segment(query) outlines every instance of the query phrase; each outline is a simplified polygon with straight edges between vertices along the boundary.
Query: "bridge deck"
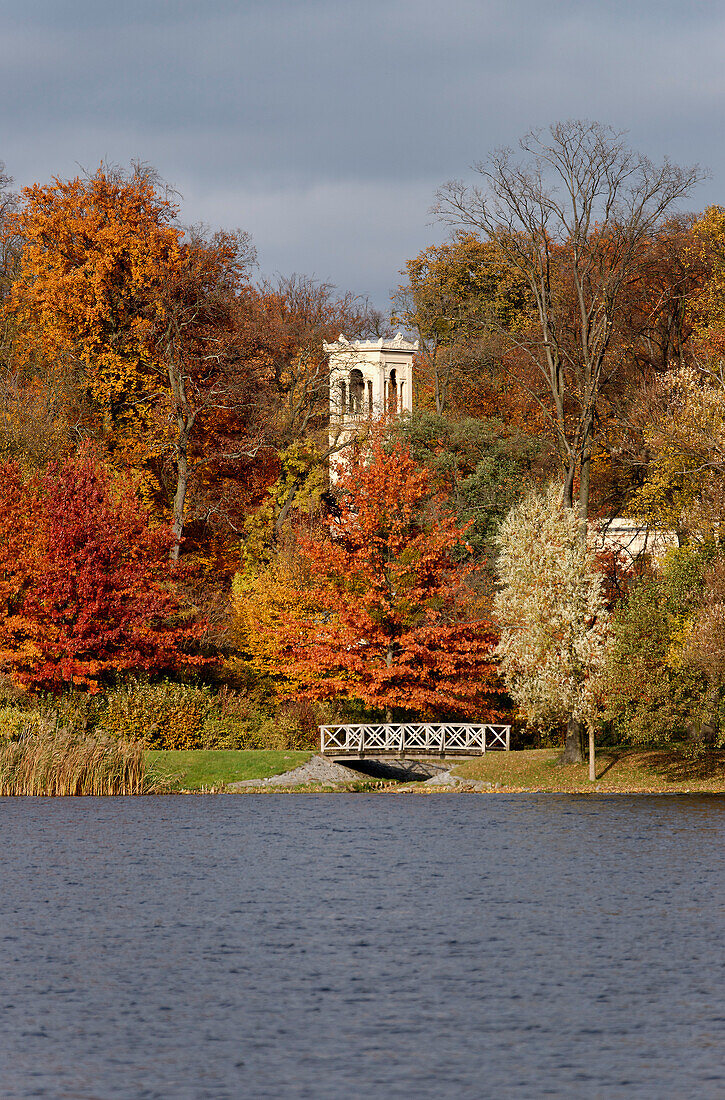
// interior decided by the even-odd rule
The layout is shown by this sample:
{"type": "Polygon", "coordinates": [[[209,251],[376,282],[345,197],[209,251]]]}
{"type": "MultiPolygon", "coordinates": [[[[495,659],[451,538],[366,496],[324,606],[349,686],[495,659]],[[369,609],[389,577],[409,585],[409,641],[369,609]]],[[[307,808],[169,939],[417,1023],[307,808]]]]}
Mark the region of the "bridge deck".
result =
{"type": "Polygon", "coordinates": [[[510,750],[510,726],[487,724],[453,723],[436,724],[426,723],[385,724],[357,724],[320,727],[322,755],[356,757],[389,755],[394,756],[426,755],[455,756],[480,755],[491,749],[510,750]]]}

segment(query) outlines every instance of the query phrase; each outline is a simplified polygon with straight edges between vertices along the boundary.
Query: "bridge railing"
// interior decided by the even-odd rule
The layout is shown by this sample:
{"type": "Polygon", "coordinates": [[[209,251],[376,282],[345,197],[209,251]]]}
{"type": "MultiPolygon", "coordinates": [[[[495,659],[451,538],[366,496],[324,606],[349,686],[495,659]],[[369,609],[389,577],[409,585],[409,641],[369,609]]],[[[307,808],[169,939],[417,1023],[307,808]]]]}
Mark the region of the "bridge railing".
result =
{"type": "Polygon", "coordinates": [[[321,753],[330,755],[399,754],[449,754],[478,755],[494,748],[510,750],[510,725],[451,723],[440,724],[420,723],[399,724],[360,724],[320,726],[321,753]]]}

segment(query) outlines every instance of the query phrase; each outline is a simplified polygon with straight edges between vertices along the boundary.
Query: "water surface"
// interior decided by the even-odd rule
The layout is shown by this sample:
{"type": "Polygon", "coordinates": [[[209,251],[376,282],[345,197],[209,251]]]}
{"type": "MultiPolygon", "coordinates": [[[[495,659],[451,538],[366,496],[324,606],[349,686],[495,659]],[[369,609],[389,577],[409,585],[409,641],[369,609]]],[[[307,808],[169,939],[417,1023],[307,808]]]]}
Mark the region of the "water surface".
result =
{"type": "Polygon", "coordinates": [[[283,796],[279,795],[117,799],[0,799],[3,846],[0,887],[0,1094],[6,1100],[33,1097],[115,1100],[235,1100],[240,1097],[324,1100],[513,1097],[704,1098],[725,1096],[723,976],[723,879],[725,801],[714,797],[396,796],[360,795],[283,796]]]}

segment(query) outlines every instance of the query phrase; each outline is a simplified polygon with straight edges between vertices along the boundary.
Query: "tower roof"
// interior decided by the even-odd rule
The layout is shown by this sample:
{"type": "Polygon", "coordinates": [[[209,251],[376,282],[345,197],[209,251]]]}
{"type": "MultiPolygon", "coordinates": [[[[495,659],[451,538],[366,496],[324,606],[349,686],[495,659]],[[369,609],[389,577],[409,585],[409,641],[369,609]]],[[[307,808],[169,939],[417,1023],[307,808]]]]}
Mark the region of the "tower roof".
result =
{"type": "Polygon", "coordinates": [[[394,338],[380,338],[376,340],[356,340],[350,341],[341,333],[336,342],[324,344],[325,353],[331,353],[342,350],[344,348],[357,351],[375,351],[384,352],[388,351],[411,352],[418,352],[419,345],[418,341],[407,341],[399,331],[394,338]]]}

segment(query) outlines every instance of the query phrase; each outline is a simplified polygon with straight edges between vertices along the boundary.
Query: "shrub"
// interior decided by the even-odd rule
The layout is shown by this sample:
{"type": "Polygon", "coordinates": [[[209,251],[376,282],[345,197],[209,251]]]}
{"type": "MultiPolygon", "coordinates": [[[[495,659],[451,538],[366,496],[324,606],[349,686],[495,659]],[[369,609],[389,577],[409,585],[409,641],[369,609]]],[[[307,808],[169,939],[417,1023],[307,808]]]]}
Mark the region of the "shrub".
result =
{"type": "Polygon", "coordinates": [[[203,723],[203,742],[205,748],[234,749],[256,748],[256,735],[266,721],[266,716],[255,700],[223,689],[215,698],[213,708],[208,714],[203,723]]]}
{"type": "Polygon", "coordinates": [[[317,745],[320,706],[304,701],[286,703],[271,714],[257,698],[223,688],[215,694],[210,688],[167,682],[156,684],[134,682],[108,695],[105,706],[98,716],[99,729],[112,738],[142,741],[145,746],[163,750],[218,749],[299,749],[317,745]]]}
{"type": "Polygon", "coordinates": [[[264,711],[256,700],[229,692],[220,692],[215,701],[214,711],[204,721],[204,747],[231,749],[262,749],[271,750],[302,749],[316,745],[318,733],[316,708],[306,701],[284,704],[272,716],[264,711]]]}
{"type": "Polygon", "coordinates": [[[102,728],[111,738],[142,741],[147,747],[162,749],[194,749],[204,747],[204,723],[212,708],[212,697],[209,688],[166,682],[154,685],[141,682],[134,682],[110,694],[107,698],[105,710],[100,719],[102,728]]]}
{"type": "Polygon", "coordinates": [[[18,741],[38,732],[48,724],[39,711],[35,710],[23,710],[18,707],[8,706],[0,706],[0,739],[7,741],[18,741]]]}
{"type": "Polygon", "coordinates": [[[69,691],[59,695],[44,693],[34,697],[35,706],[44,720],[56,728],[77,734],[92,733],[97,727],[103,700],[99,697],[78,691],[69,691]]]}
{"type": "Polygon", "coordinates": [[[289,700],[279,708],[275,723],[276,727],[285,739],[284,749],[303,749],[318,746],[319,726],[331,722],[330,714],[335,710],[329,703],[315,703],[307,698],[298,700],[289,700]]]}
{"type": "Polygon", "coordinates": [[[9,675],[0,673],[0,707],[10,707],[15,706],[22,707],[25,697],[23,689],[18,686],[9,675]]]}

